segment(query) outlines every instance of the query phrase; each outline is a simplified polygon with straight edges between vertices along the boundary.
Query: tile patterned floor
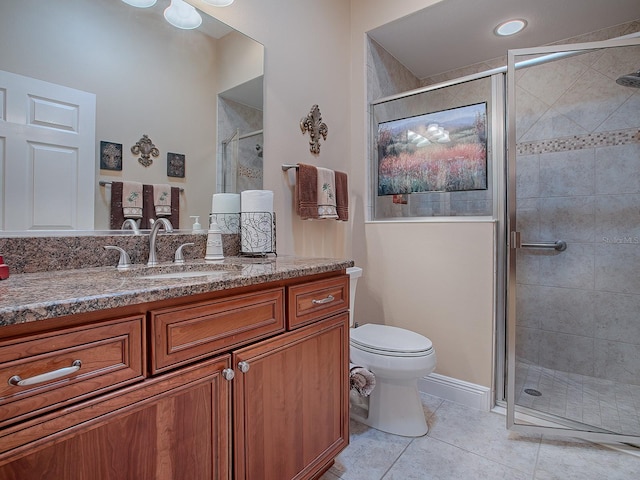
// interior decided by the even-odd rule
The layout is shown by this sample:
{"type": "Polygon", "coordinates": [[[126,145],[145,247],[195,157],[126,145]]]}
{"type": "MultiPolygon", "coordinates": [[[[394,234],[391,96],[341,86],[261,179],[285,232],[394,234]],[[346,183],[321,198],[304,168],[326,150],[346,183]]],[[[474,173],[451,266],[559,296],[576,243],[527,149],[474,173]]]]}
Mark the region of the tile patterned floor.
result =
{"type": "Polygon", "coordinates": [[[640,435],[640,386],[621,383],[599,378],[553,370],[519,360],[516,367],[516,404],[605,429],[611,432],[632,435],[640,435]],[[534,389],[540,392],[542,396],[533,396],[526,393],[524,389],[534,389]]]}
{"type": "Polygon", "coordinates": [[[543,436],[527,436],[507,431],[505,425],[505,417],[497,413],[475,410],[422,393],[423,403],[430,429],[426,436],[418,438],[407,438],[384,433],[351,420],[350,446],[337,457],[335,464],[320,480],[463,480],[490,479],[521,480],[628,480],[640,478],[640,456],[632,455],[587,442],[543,436]]]}

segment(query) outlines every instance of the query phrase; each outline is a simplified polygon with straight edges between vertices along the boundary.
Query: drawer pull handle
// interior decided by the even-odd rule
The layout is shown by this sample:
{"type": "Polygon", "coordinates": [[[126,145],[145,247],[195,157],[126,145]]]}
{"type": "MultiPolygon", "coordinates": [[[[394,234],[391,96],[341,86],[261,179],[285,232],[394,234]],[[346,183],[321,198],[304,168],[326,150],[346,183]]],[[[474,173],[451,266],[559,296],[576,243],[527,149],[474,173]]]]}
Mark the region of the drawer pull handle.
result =
{"type": "Polygon", "coordinates": [[[9,385],[16,386],[29,386],[45,382],[69,375],[77,371],[81,368],[82,364],[81,360],[75,360],[70,367],[66,367],[56,370],[24,379],[17,375],[12,376],[8,381],[9,385]]]}
{"type": "Polygon", "coordinates": [[[246,373],[249,371],[250,367],[249,363],[244,361],[242,361],[238,363],[238,367],[242,373],[246,373]]]}
{"type": "Polygon", "coordinates": [[[222,373],[223,377],[228,381],[230,381],[234,379],[235,375],[234,371],[230,368],[227,368],[222,371],[222,373]]]}
{"type": "Polygon", "coordinates": [[[319,300],[314,299],[312,300],[312,304],[324,304],[332,302],[335,299],[334,296],[330,295],[329,294],[326,298],[319,300]]]}

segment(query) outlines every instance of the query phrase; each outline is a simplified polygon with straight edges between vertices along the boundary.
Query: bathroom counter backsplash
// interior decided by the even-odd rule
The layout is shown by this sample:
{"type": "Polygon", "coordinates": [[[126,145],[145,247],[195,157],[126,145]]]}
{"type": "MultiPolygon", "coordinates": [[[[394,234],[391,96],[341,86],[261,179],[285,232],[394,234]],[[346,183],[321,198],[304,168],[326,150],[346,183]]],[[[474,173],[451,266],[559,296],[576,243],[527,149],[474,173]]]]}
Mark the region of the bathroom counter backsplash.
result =
{"type": "Polygon", "coordinates": [[[143,264],[135,265],[128,271],[118,271],[114,266],[83,268],[42,272],[16,274],[12,272],[9,278],[0,282],[0,327],[15,324],[124,306],[192,295],[346,269],[354,264],[352,260],[325,258],[309,258],[290,256],[270,256],[263,258],[241,257],[228,257],[221,263],[205,264],[203,260],[192,260],[179,267],[180,271],[206,269],[211,274],[181,278],[156,276],[165,273],[175,273],[177,265],[167,262],[155,267],[147,267],[143,264]]]}
{"type": "MultiPolygon", "coordinates": [[[[146,263],[149,255],[149,236],[148,231],[137,236],[127,232],[99,235],[54,235],[14,236],[0,237],[0,253],[9,267],[11,275],[18,273],[28,273],[116,265],[119,256],[117,252],[105,250],[104,245],[113,245],[123,248],[130,256],[132,263],[146,263]]],[[[178,247],[184,243],[195,243],[183,249],[185,260],[204,258],[206,247],[207,234],[194,234],[189,231],[178,231],[170,234],[162,233],[157,237],[157,257],[159,261],[170,261],[178,247]]],[[[226,256],[237,256],[240,252],[240,235],[226,234],[221,236],[223,241],[223,251],[226,256]]]]}

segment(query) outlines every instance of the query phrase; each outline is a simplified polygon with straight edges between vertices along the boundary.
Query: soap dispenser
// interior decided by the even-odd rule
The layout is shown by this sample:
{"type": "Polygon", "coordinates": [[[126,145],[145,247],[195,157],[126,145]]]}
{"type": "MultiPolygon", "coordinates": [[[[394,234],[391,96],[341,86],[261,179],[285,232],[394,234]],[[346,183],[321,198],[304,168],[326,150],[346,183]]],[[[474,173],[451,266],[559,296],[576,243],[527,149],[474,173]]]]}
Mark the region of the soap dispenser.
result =
{"type": "Polygon", "coordinates": [[[202,228],[201,224],[199,222],[199,215],[194,215],[189,217],[195,219],[192,228],[192,233],[195,234],[203,233],[204,231],[202,228]]]}
{"type": "Polygon", "coordinates": [[[205,262],[215,262],[224,260],[222,241],[222,232],[216,221],[215,215],[211,215],[211,219],[207,237],[205,260],[205,262]]]}

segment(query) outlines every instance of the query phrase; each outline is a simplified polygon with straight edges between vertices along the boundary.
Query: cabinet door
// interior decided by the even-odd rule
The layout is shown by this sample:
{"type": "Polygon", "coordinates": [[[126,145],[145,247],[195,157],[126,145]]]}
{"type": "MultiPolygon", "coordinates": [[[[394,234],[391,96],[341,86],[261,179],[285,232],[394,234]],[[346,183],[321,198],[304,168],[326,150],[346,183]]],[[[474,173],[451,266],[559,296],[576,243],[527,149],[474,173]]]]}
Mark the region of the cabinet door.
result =
{"type": "Polygon", "coordinates": [[[233,359],[236,375],[233,382],[234,396],[234,479],[256,479],[271,480],[304,479],[312,478],[322,471],[348,443],[348,313],[342,313],[314,324],[234,352],[233,359]],[[246,372],[241,374],[243,365],[246,372]]]}
{"type": "Polygon", "coordinates": [[[226,356],[183,369],[83,403],[7,429],[0,432],[0,480],[131,480],[193,480],[230,479],[230,449],[230,384],[222,375],[223,369],[228,368],[230,357],[226,356]]]}

